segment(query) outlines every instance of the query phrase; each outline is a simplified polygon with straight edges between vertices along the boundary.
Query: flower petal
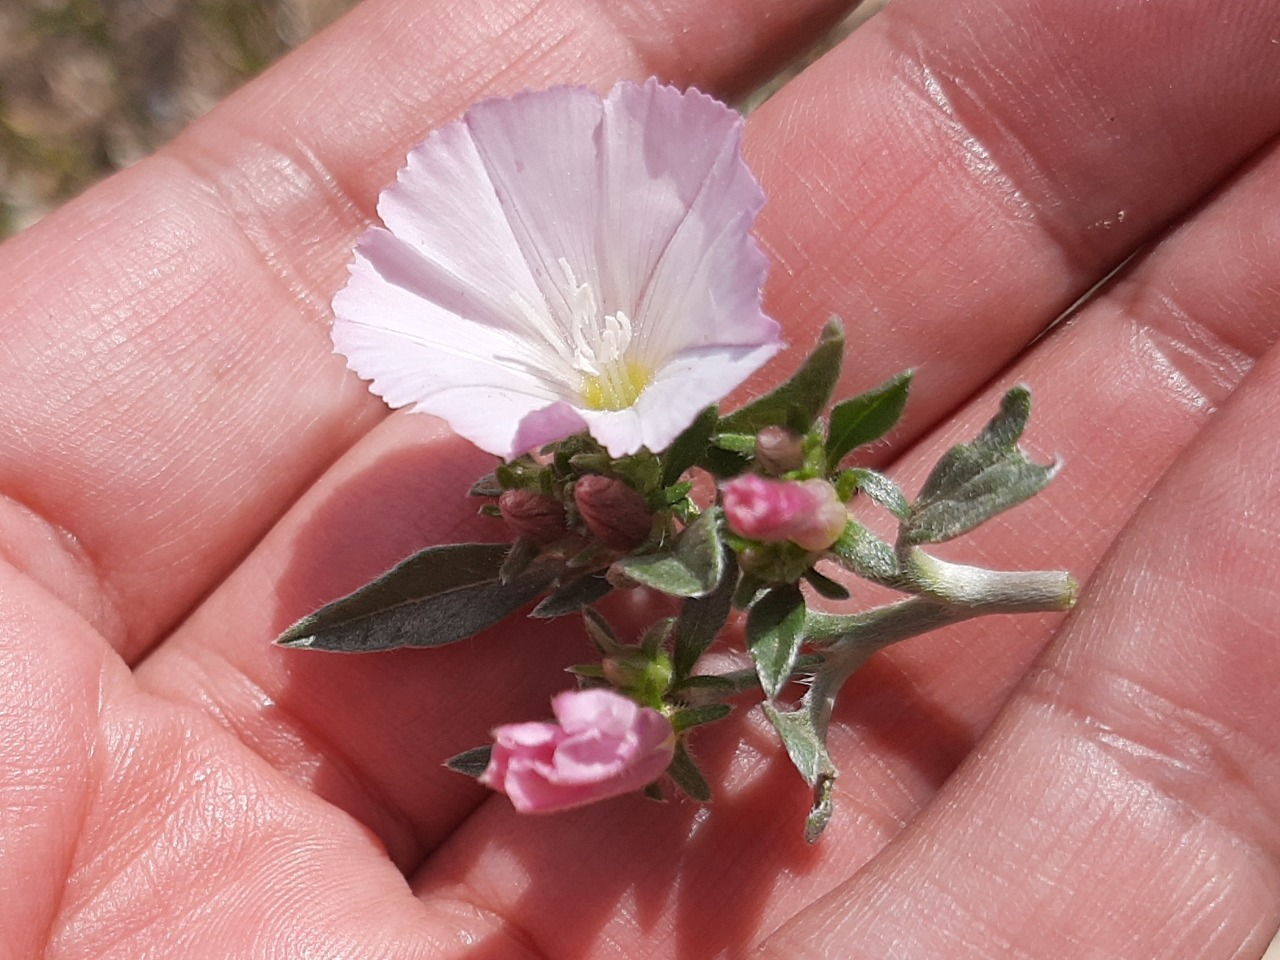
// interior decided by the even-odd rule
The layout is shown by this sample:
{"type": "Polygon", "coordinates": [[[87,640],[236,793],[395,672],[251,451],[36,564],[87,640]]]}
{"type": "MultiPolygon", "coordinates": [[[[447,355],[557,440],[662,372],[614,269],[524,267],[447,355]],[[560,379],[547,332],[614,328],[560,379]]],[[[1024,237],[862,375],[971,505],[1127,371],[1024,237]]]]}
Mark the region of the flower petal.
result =
{"type": "Polygon", "coordinates": [[[767,264],[749,233],[763,197],[740,155],[741,118],[696,90],[684,93],[651,81],[642,87],[620,83],[604,101],[586,88],[560,88],[475,104],[461,120],[436,131],[417,147],[378,207],[388,229],[373,228],[360,242],[349,282],[335,299],[334,345],[389,404],[436,414],[483,449],[508,458],[586,428],[616,456],[666,446],[703,406],[722,397],[778,349],[778,327],[760,311],[760,291],[767,264]],[[585,391],[610,365],[625,362],[655,376],[633,405],[621,410],[586,409],[585,391]],[[688,363],[695,348],[708,348],[707,369],[688,363]]]}
{"type": "Polygon", "coordinates": [[[776,341],[756,346],[716,346],[685,349],[659,370],[653,382],[641,395],[634,409],[643,430],[642,444],[653,451],[664,450],[693,420],[703,408],[721,399],[773,356],[781,347],[776,341]]]}
{"type": "Polygon", "coordinates": [[[468,322],[438,303],[429,266],[400,240],[376,228],[361,241],[347,286],[334,299],[337,318],[332,333],[336,349],[347,357],[350,368],[372,381],[370,388],[394,407],[413,404],[415,410],[443,416],[455,431],[490,453],[509,457],[516,425],[527,415],[559,401],[557,386],[544,375],[540,356],[517,337],[497,328],[468,322]]]}
{"type": "Polygon", "coordinates": [[[560,402],[529,412],[519,420],[515,435],[502,455],[511,458],[536,450],[544,445],[581,431],[588,425],[580,412],[568,403],[560,402]]]}
{"type": "Polygon", "coordinates": [[[604,109],[600,97],[587,88],[559,87],[544,91],[482,101],[469,109],[462,120],[471,135],[478,157],[523,258],[542,295],[542,300],[567,344],[572,344],[573,306],[562,260],[567,263],[576,280],[599,290],[597,241],[600,235],[601,169],[594,145],[604,109]]]}
{"type": "Polygon", "coordinates": [[[624,308],[641,334],[642,357],[652,365],[690,346],[759,344],[778,341],[778,327],[761,309],[760,293],[769,265],[750,233],[765,194],[741,157],[742,117],[718,101],[695,90],[681,92],[651,80],[642,86],[618,84],[607,98],[603,142],[606,194],[604,243],[605,312],[624,308]]]}

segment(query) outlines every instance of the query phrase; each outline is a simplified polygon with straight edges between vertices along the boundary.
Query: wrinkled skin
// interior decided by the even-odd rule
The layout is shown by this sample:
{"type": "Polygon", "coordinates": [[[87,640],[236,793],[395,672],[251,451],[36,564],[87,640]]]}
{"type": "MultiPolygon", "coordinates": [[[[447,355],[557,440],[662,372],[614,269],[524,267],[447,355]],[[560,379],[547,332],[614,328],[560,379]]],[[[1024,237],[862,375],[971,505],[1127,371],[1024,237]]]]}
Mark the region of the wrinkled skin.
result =
{"type": "MultiPolygon", "coordinates": [[[[1073,615],[983,620],[911,641],[878,657],[853,681],[834,723],[839,812],[819,847],[801,842],[805,791],[749,705],[695,743],[719,794],[710,810],[627,797],[564,815],[527,819],[438,761],[483,739],[493,723],[539,718],[586,642],[566,624],[517,624],[445,650],[345,658],[272,648],[278,629],[425,544],[502,535],[461,494],[490,462],[428,418],[388,414],[329,350],[325,312],[353,243],[409,145],[477,97],[565,81],[607,86],[653,73],[729,96],[741,90],[843,12],[834,0],[698,2],[369,0],[352,15],[214,112],[159,155],[119,175],[3,247],[0,431],[0,956],[55,958],[680,958],[1259,957],[1280,919],[1280,667],[1276,554],[1280,549],[1280,240],[1280,8],[1269,0],[1124,4],[1098,0],[898,0],[749,119],[747,153],[770,195],[759,233],[775,264],[766,303],[802,348],[831,312],[844,316],[852,339],[845,392],[918,369],[907,420],[878,458],[911,491],[943,446],[977,430],[1009,382],[1031,382],[1038,402],[1027,446],[1068,466],[1045,494],[947,549],[948,556],[1004,567],[1067,565],[1088,583],[1073,615]],[[1039,337],[1062,310],[1135,252],[1124,271],[1070,322],[1039,337]]],[[[753,391],[788,373],[800,349],[769,366],[753,391]]]]}

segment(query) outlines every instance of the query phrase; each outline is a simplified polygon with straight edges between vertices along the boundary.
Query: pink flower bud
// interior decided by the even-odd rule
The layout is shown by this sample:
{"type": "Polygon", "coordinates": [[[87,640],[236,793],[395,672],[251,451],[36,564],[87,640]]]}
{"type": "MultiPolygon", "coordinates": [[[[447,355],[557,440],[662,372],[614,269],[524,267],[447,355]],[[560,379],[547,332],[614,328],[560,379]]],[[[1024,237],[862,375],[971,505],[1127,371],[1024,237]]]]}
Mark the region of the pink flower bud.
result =
{"type": "Polygon", "coordinates": [[[564,505],[552,497],[527,490],[513,489],[504,491],[499,498],[498,506],[503,518],[516,536],[540,546],[555,542],[567,533],[564,505]]]}
{"type": "Polygon", "coordinates": [[[771,479],[752,474],[745,474],[722,485],[723,501],[726,518],[732,531],[745,538],[766,542],[791,541],[808,551],[821,551],[831,546],[843,532],[848,520],[847,508],[838,498],[835,488],[825,480],[785,481],[771,479]]]}
{"type": "Polygon", "coordinates": [[[791,429],[781,426],[767,426],[759,432],[756,439],[756,461],[765,472],[772,475],[778,475],[800,468],[804,463],[804,452],[800,435],[791,429]]]}
{"type": "Polygon", "coordinates": [[[552,812],[576,807],[641,789],[663,774],[672,760],[676,739],[670,722],[658,711],[644,707],[609,689],[564,691],[551,700],[556,722],[530,722],[500,726],[493,731],[495,742],[488,767],[479,779],[483,784],[508,795],[519,812],[552,812]]]}
{"type": "Polygon", "coordinates": [[[643,496],[619,478],[593,474],[582,477],[574,485],[575,502],[583,521],[594,537],[606,546],[614,550],[627,551],[639,545],[649,536],[653,521],[652,514],[643,496]]]}

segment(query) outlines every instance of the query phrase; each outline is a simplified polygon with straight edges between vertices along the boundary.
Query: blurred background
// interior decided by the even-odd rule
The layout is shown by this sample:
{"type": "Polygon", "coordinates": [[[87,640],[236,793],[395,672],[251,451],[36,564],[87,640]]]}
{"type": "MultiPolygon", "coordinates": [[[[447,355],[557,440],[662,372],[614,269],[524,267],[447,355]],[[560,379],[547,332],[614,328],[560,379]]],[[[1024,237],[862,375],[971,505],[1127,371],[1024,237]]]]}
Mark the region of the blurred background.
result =
{"type": "Polygon", "coordinates": [[[0,238],[17,231],[95,180],[146,155],[266,65],[344,13],[357,0],[0,0],[0,238]]]}
{"type": "MultiPolygon", "coordinates": [[[[0,0],[0,239],[28,225],[99,178],[150,153],[256,73],[346,12],[359,0],[0,0]]],[[[792,68],[739,105],[750,110],[798,70],[886,4],[887,0],[865,0],[850,18],[792,68]]]]}

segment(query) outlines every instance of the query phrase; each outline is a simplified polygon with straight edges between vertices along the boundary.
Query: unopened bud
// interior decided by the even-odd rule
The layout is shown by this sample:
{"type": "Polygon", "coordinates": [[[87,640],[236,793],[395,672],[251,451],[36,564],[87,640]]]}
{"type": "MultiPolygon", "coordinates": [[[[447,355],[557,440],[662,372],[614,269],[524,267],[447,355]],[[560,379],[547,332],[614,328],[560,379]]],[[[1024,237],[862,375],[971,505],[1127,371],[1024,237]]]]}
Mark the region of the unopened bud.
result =
{"type": "Polygon", "coordinates": [[[771,479],[752,474],[745,474],[726,483],[722,488],[725,514],[730,529],[742,537],[763,542],[792,542],[809,551],[824,551],[839,538],[847,523],[847,508],[839,499],[834,487],[825,480],[787,481],[771,479]]]}
{"type": "Polygon", "coordinates": [[[527,490],[511,489],[503,492],[499,497],[498,506],[502,516],[513,533],[519,538],[541,546],[558,540],[567,533],[565,507],[553,497],[527,490]]]}
{"type": "Polygon", "coordinates": [[[759,432],[756,439],[756,460],[762,470],[771,475],[777,476],[800,468],[804,463],[804,452],[800,435],[785,426],[767,426],[759,432]]]}
{"type": "Polygon", "coordinates": [[[628,551],[645,541],[650,533],[653,521],[651,512],[643,496],[620,479],[596,474],[580,478],[574,486],[575,502],[583,521],[593,536],[606,547],[620,551],[628,551]]]}

